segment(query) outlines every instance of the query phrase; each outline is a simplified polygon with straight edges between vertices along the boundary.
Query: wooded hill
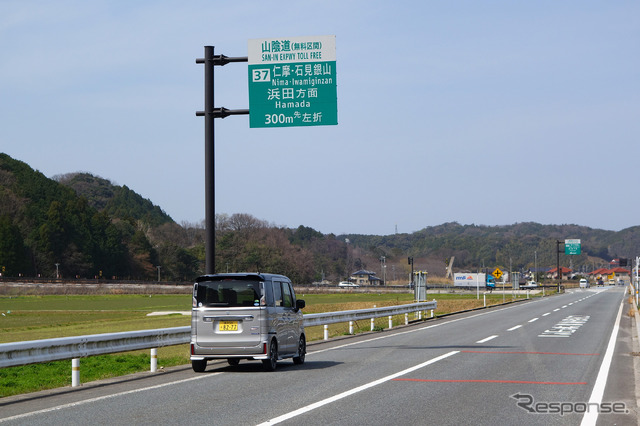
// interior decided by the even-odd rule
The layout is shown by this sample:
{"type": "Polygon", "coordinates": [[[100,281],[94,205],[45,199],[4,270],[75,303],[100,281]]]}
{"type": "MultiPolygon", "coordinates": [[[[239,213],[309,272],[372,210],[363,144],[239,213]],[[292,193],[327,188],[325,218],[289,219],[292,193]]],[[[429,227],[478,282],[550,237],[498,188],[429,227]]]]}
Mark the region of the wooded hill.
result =
{"type": "MultiPolygon", "coordinates": [[[[118,186],[105,179],[86,173],[73,173],[49,179],[22,162],[0,153],[0,269],[5,277],[20,276],[55,277],[57,264],[61,277],[156,280],[159,265],[162,281],[190,281],[204,271],[204,230],[201,224],[176,223],[162,209],[125,186],[118,186]]],[[[474,271],[482,267],[516,271],[532,269],[537,262],[538,268],[553,268],[556,263],[556,241],[571,238],[582,239],[582,255],[561,257],[561,265],[581,272],[607,265],[611,259],[619,257],[633,258],[640,253],[640,227],[632,227],[618,232],[601,230],[575,225],[545,225],[529,223],[501,226],[464,225],[449,223],[426,228],[414,233],[382,236],[370,235],[326,235],[302,225],[294,229],[276,226],[246,214],[221,215],[216,216],[216,272],[257,271],[283,273],[299,283],[317,282],[324,278],[335,283],[359,269],[374,271],[389,283],[400,284],[408,282],[410,270],[406,257],[413,256],[415,270],[427,270],[431,276],[443,276],[449,259],[455,255],[454,271],[474,271]]]]}

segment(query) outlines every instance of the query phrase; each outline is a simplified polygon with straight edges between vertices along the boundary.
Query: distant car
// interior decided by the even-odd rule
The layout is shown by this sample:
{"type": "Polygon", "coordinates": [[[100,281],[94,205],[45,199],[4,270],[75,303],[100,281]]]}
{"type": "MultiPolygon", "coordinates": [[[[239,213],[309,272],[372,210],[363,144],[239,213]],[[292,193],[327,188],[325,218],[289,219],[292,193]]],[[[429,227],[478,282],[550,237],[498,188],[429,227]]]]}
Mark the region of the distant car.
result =
{"type": "Polygon", "coordinates": [[[520,288],[525,289],[537,288],[538,287],[538,283],[534,281],[528,281],[527,283],[521,286],[520,287],[520,288]]]}
{"type": "Polygon", "coordinates": [[[614,285],[616,284],[615,281],[616,280],[610,279],[608,281],[608,285],[614,285]]]}
{"type": "Polygon", "coordinates": [[[355,288],[359,287],[359,285],[348,281],[341,281],[340,283],[339,281],[338,287],[348,287],[355,288]]]}
{"type": "Polygon", "coordinates": [[[579,282],[580,288],[587,288],[589,287],[589,283],[588,283],[587,279],[582,278],[579,282]]]}

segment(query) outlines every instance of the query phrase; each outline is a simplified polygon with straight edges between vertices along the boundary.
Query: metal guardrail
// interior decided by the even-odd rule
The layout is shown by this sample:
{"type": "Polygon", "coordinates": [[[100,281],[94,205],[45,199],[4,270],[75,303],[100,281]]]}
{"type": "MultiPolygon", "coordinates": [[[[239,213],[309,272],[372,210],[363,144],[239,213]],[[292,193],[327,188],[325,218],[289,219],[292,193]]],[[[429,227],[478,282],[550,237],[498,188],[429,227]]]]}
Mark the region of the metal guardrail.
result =
{"type": "MultiPolygon", "coordinates": [[[[0,368],[68,359],[72,359],[72,386],[79,386],[79,358],[98,355],[123,352],[144,349],[151,349],[151,371],[155,371],[157,363],[156,348],[161,347],[190,343],[191,326],[178,327],[80,336],[8,343],[0,344],[0,368]]],[[[437,302],[435,301],[386,307],[304,315],[304,327],[325,325],[325,339],[329,338],[326,331],[327,324],[346,322],[383,317],[437,309],[437,302]]]]}
{"type": "Polygon", "coordinates": [[[345,311],[324,313],[310,314],[304,315],[304,327],[323,325],[335,323],[354,321],[387,316],[391,316],[420,311],[433,310],[437,309],[437,303],[434,299],[434,301],[386,307],[345,311]]]}
{"type": "Polygon", "coordinates": [[[169,328],[89,335],[18,342],[0,344],[0,367],[6,367],[84,357],[105,354],[161,347],[189,343],[191,326],[169,328]]]}

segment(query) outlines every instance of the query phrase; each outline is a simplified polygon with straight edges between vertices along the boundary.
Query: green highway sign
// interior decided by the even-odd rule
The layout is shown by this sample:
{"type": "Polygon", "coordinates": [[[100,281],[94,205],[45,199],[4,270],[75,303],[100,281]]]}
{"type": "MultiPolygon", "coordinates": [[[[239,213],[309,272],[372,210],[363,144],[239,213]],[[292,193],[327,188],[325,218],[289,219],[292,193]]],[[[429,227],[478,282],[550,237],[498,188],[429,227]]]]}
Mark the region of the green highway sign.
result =
{"type": "Polygon", "coordinates": [[[581,240],[579,239],[566,239],[565,242],[565,255],[580,255],[581,253],[581,240]]]}
{"type": "Polygon", "coordinates": [[[249,39],[248,50],[249,114],[251,128],[332,125],[337,125],[337,100],[335,35],[262,39],[249,39]]]}

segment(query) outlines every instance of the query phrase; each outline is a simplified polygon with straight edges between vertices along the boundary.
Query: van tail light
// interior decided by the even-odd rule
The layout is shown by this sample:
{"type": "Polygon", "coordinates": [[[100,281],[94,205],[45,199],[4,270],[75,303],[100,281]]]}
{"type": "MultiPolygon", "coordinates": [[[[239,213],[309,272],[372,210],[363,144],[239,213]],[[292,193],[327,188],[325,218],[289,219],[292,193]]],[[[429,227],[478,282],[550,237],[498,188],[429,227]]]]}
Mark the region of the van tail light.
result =
{"type": "Polygon", "coordinates": [[[265,343],[267,342],[263,343],[263,354],[267,355],[267,343],[265,343]]]}
{"type": "Polygon", "coordinates": [[[194,348],[194,344],[191,344],[191,355],[194,355],[195,353],[194,348]]]}

